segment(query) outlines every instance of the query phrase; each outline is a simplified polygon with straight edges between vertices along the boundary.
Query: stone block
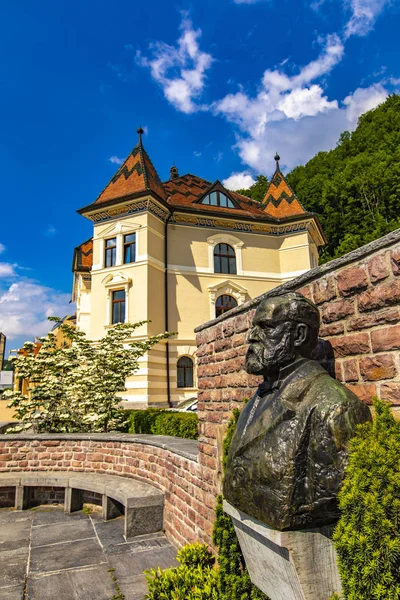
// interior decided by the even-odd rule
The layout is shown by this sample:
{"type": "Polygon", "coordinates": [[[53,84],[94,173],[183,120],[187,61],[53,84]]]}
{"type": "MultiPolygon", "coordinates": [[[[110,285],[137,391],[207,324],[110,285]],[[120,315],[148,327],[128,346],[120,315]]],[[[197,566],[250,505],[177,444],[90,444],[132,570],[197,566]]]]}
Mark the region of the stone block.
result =
{"type": "Polygon", "coordinates": [[[68,487],[65,489],[64,508],[65,512],[68,513],[75,512],[81,510],[83,506],[83,490],[68,487]]]}
{"type": "Polygon", "coordinates": [[[400,275],[400,248],[396,248],[391,251],[391,252],[390,256],[392,269],[393,274],[396,276],[400,275]]]}
{"type": "Polygon", "coordinates": [[[224,511],[231,516],[252,582],[272,600],[327,600],[336,592],[342,591],[336,560],[336,553],[331,539],[332,527],[295,531],[278,531],[239,511],[224,500],[224,511]]]}
{"type": "Polygon", "coordinates": [[[367,404],[372,404],[373,397],[377,395],[377,388],[375,383],[359,383],[355,384],[348,384],[347,386],[359,399],[367,404]]]}
{"type": "Polygon", "coordinates": [[[131,508],[125,508],[125,537],[128,538],[140,535],[159,532],[163,529],[163,507],[156,505],[151,506],[147,506],[131,508]]]}
{"type": "Polygon", "coordinates": [[[359,362],[360,366],[360,371],[363,379],[367,381],[375,381],[393,378],[396,374],[396,368],[393,355],[391,354],[378,354],[378,355],[366,357],[362,357],[359,362]]]}
{"type": "Polygon", "coordinates": [[[354,302],[350,300],[344,299],[339,299],[339,300],[331,302],[322,309],[322,321],[325,323],[331,323],[335,321],[339,321],[349,316],[354,314],[354,302]]]}
{"type": "Polygon", "coordinates": [[[374,283],[383,279],[387,278],[389,275],[389,271],[388,266],[386,260],[385,254],[378,254],[370,259],[368,262],[368,270],[371,282],[374,283]]]}
{"type": "Polygon", "coordinates": [[[337,281],[339,294],[343,296],[349,296],[368,287],[368,279],[366,271],[364,267],[356,266],[352,266],[339,272],[337,276],[337,281]]]}
{"type": "Polygon", "coordinates": [[[358,381],[359,377],[357,363],[357,359],[348,359],[343,361],[342,365],[343,371],[343,380],[346,382],[353,382],[358,381]]]}
{"type": "Polygon", "coordinates": [[[333,277],[327,277],[319,280],[313,283],[313,292],[314,302],[318,305],[336,298],[337,295],[335,281],[333,277]]]}
{"type": "Polygon", "coordinates": [[[340,336],[329,338],[329,340],[334,350],[335,356],[343,357],[345,356],[369,353],[370,351],[370,341],[367,333],[358,333],[350,335],[340,336]]]}
{"type": "Polygon", "coordinates": [[[377,284],[375,288],[361,293],[358,299],[358,306],[360,311],[364,312],[372,310],[377,310],[392,305],[398,304],[400,301],[400,280],[395,280],[387,282],[377,284]]]}
{"type": "Polygon", "coordinates": [[[102,516],[105,521],[115,518],[123,514],[123,507],[121,503],[108,496],[105,494],[103,494],[102,499],[102,516]]]}
{"type": "Polygon", "coordinates": [[[21,485],[17,485],[15,489],[15,510],[25,510],[29,508],[29,501],[30,497],[29,488],[21,485]]]}
{"type": "Polygon", "coordinates": [[[372,347],[374,352],[378,352],[387,350],[391,350],[400,349],[400,325],[399,325],[376,330],[371,332],[371,337],[372,347]]]}
{"type": "Polygon", "coordinates": [[[400,405],[400,382],[391,381],[393,382],[386,382],[381,385],[380,392],[380,397],[384,400],[390,401],[395,405],[400,405]]]}

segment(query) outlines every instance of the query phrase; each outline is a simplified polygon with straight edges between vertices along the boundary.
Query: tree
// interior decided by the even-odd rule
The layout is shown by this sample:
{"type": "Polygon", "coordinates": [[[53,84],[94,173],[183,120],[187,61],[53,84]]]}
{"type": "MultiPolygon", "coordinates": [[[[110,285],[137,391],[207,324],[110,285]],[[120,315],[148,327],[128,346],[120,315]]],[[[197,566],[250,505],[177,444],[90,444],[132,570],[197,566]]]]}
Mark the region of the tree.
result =
{"type": "Polygon", "coordinates": [[[389,406],[381,400],[375,400],[376,417],[373,422],[363,425],[351,443],[351,450],[349,464],[343,486],[339,494],[339,505],[341,516],[334,533],[334,539],[339,561],[339,567],[345,600],[400,600],[400,422],[396,421],[390,412],[389,406]]]}
{"type": "Polygon", "coordinates": [[[245,196],[262,203],[269,185],[269,182],[267,177],[263,175],[258,175],[254,184],[247,189],[243,189],[235,190],[239,193],[245,196]]]}
{"type": "MultiPolygon", "coordinates": [[[[319,152],[305,165],[294,168],[286,177],[289,184],[306,210],[317,214],[320,220],[328,241],[327,245],[321,250],[320,259],[322,263],[340,256],[388,233],[400,227],[400,95],[392,95],[383,104],[361,116],[354,132],[344,131],[340,136],[336,148],[327,152],[319,152]]],[[[246,190],[237,190],[238,192],[261,202],[265,195],[268,185],[267,177],[259,175],[256,183],[246,190]]]]}
{"type": "Polygon", "coordinates": [[[134,324],[118,324],[111,328],[103,338],[96,342],[89,341],[83,332],[78,331],[74,326],[63,323],[57,318],[50,318],[58,323],[66,341],[61,346],[57,344],[56,335],[52,332],[40,340],[42,344],[39,352],[34,353],[34,343],[26,342],[23,349],[14,360],[17,378],[29,380],[29,388],[26,394],[19,391],[8,391],[4,394],[11,399],[9,406],[15,408],[17,417],[22,423],[13,430],[22,430],[32,426],[35,432],[90,432],[109,431],[116,428],[121,420],[121,412],[118,407],[120,399],[116,394],[125,390],[125,379],[139,368],[138,359],[159,341],[172,335],[167,333],[152,336],[142,341],[128,341],[136,329],[146,322],[141,322],[134,324]]]}
{"type": "Polygon", "coordinates": [[[305,209],[318,215],[329,243],[321,251],[321,263],[336,258],[391,231],[400,227],[400,96],[392,95],[383,104],[361,116],[354,132],[350,133],[346,131],[341,134],[336,148],[328,152],[320,152],[305,165],[297,167],[287,175],[288,182],[294,190],[305,209]]]}

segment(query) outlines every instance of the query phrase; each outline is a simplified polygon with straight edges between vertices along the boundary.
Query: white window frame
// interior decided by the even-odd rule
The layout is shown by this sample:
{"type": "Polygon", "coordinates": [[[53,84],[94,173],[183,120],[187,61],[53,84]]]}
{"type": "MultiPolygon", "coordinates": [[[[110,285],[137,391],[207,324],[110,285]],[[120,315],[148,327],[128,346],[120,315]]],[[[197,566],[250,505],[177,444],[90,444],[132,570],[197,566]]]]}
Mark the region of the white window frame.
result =
{"type": "Polygon", "coordinates": [[[100,245],[99,251],[100,253],[100,259],[99,264],[93,266],[92,270],[109,269],[117,267],[132,265],[136,263],[140,254],[139,239],[140,241],[139,231],[142,226],[141,224],[134,225],[130,224],[125,224],[120,221],[118,221],[94,238],[94,242],[98,241],[100,245]],[[124,235],[127,235],[136,233],[136,258],[135,262],[127,263],[123,262],[124,235]],[[105,241],[116,236],[116,264],[112,267],[105,267],[105,241]]]}
{"type": "Polygon", "coordinates": [[[234,297],[238,305],[244,304],[249,297],[247,289],[239,285],[235,282],[228,280],[226,280],[212,286],[208,286],[210,297],[210,319],[212,320],[216,318],[216,301],[218,297],[225,294],[234,297]]]}
{"type": "Polygon", "coordinates": [[[123,273],[117,272],[105,277],[102,282],[106,289],[106,321],[105,326],[115,325],[112,322],[112,292],[120,290],[125,290],[125,323],[129,323],[129,289],[132,283],[131,279],[126,277],[123,273]]]}
{"type": "Polygon", "coordinates": [[[179,355],[176,361],[176,389],[179,390],[191,390],[196,389],[197,385],[196,371],[196,363],[195,356],[187,353],[179,355]],[[190,358],[193,364],[193,385],[191,386],[183,387],[179,387],[178,384],[178,360],[185,357],[190,358]]]}
{"type": "MultiPolygon", "coordinates": [[[[243,270],[242,251],[244,244],[244,242],[238,238],[229,234],[222,233],[207,237],[208,248],[209,268],[211,273],[214,273],[214,252],[215,246],[221,243],[227,244],[233,248],[235,253],[236,261],[236,275],[243,275],[243,270]]],[[[220,275],[225,275],[221,273],[220,275]]]]}

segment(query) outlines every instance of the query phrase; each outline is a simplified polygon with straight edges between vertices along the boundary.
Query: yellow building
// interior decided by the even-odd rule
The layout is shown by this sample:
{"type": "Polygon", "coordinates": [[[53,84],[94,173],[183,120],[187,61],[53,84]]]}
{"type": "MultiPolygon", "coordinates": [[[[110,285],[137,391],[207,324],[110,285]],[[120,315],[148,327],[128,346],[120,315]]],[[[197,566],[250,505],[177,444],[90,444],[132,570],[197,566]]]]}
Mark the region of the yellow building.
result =
{"type": "Polygon", "coordinates": [[[93,223],[93,237],[75,248],[73,261],[74,281],[73,295],[77,306],[77,326],[92,340],[100,339],[115,322],[152,321],[136,331],[138,339],[167,330],[177,332],[175,337],[154,347],[141,361],[139,371],[127,381],[127,390],[122,396],[127,406],[171,405],[196,395],[195,327],[227,310],[303,273],[318,264],[318,247],[326,242],[317,218],[304,210],[280,171],[278,156],[274,175],[262,204],[224,188],[219,181],[212,183],[192,174],[180,176],[176,167],[171,167],[169,180],[162,183],[143,146],[142,139],[143,130],[139,129],[138,143],[115,175],[94,202],[77,211],[93,223]]]}

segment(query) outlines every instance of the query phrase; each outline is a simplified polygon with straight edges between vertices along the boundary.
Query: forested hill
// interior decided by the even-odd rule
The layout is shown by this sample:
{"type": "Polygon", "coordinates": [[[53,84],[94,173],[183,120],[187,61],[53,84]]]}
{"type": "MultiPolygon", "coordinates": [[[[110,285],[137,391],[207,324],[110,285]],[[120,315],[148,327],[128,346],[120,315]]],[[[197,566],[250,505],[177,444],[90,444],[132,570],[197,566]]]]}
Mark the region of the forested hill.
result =
{"type": "MultiPolygon", "coordinates": [[[[356,129],[353,133],[345,132],[341,135],[336,148],[328,152],[320,152],[305,165],[297,167],[287,175],[287,180],[295,192],[305,209],[318,214],[329,243],[321,252],[321,263],[338,257],[395,229],[400,227],[400,95],[392,95],[383,104],[361,116],[356,129]]],[[[284,147],[280,151],[284,157],[284,147]]]]}

